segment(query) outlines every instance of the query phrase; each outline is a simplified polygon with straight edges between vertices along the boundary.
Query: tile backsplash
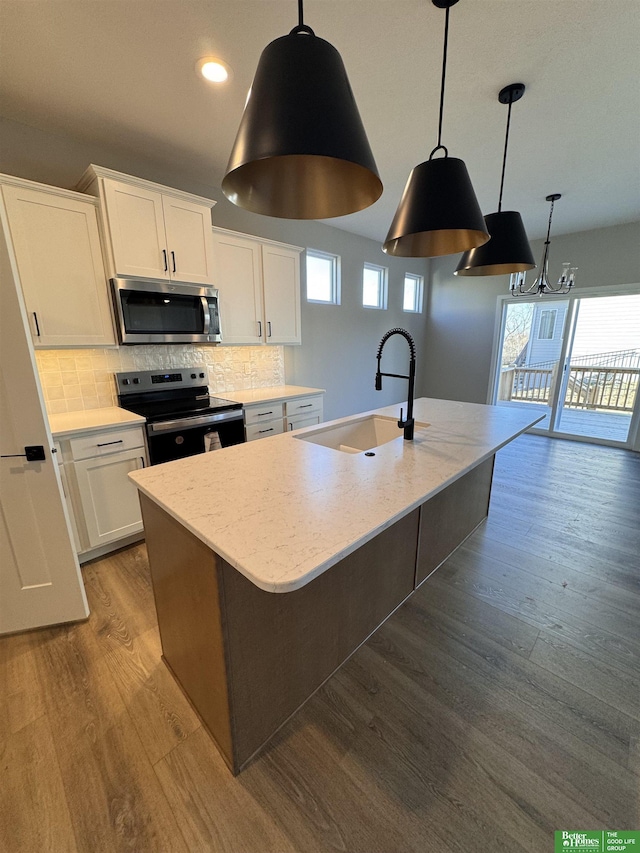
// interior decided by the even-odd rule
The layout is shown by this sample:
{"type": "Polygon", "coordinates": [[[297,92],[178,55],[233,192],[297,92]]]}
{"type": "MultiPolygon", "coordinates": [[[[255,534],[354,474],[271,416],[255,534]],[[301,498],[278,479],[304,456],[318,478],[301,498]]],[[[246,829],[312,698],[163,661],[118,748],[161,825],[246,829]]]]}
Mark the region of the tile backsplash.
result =
{"type": "Polygon", "coordinates": [[[189,345],[153,345],[147,346],[121,347],[117,349],[36,350],[36,359],[47,408],[50,414],[55,414],[117,405],[113,373],[123,371],[189,367],[204,363],[207,367],[210,393],[222,396],[227,392],[285,384],[283,347],[275,346],[218,347],[189,345]]]}

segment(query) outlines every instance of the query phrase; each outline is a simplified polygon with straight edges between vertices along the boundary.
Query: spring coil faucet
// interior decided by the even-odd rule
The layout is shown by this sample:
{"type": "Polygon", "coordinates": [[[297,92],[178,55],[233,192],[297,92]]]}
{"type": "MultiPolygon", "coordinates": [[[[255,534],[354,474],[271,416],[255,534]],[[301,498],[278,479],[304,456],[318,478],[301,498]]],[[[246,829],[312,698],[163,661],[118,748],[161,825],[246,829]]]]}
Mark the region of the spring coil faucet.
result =
{"type": "Polygon", "coordinates": [[[377,370],[375,380],[375,390],[382,390],[382,376],[408,379],[407,419],[403,419],[403,410],[401,406],[398,426],[404,429],[404,440],[414,440],[414,424],[413,411],[416,357],[415,343],[410,333],[401,328],[393,328],[383,336],[379,345],[377,355],[377,370]],[[381,359],[384,346],[389,338],[397,334],[403,336],[408,342],[410,353],[409,375],[381,372],[381,359]]]}

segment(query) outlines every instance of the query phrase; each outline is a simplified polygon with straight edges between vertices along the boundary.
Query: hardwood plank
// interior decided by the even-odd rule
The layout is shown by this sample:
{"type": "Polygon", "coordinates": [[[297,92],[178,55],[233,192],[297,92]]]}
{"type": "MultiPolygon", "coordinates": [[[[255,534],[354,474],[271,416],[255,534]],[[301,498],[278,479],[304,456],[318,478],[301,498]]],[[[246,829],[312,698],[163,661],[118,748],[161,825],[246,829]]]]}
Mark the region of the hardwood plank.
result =
{"type": "Polygon", "coordinates": [[[0,742],[0,849],[9,853],[31,853],[38,850],[59,853],[74,853],[77,849],[62,778],[59,769],[52,735],[46,715],[41,715],[0,742]]]}
{"type": "Polygon", "coordinates": [[[232,776],[208,734],[201,727],[155,765],[154,769],[167,799],[172,807],[189,851],[237,851],[241,853],[270,853],[299,853],[278,826],[276,816],[263,809],[239,779],[232,776]]]}
{"type": "Polygon", "coordinates": [[[531,654],[530,660],[547,670],[558,675],[577,687],[606,702],[623,713],[640,722],[640,679],[607,664],[569,643],[564,642],[548,632],[541,631],[531,654]]]}
{"type": "MultiPolygon", "coordinates": [[[[419,600],[414,599],[402,608],[386,629],[370,640],[370,645],[388,655],[384,643],[390,639],[400,655],[399,664],[406,657],[417,662],[416,677],[422,678],[426,672],[436,671],[438,679],[450,684],[450,689],[462,691],[473,707],[479,698],[490,698],[493,704],[510,709],[509,713],[521,718],[525,729],[533,718],[544,718],[564,732],[572,733],[584,744],[626,768],[629,738],[640,733],[637,721],[547,670],[504,649],[483,633],[470,630],[462,632],[455,622],[419,600]],[[410,624],[409,630],[404,627],[405,618],[410,624]],[[413,611],[419,615],[418,620],[412,616],[413,611]],[[462,668],[464,678],[457,673],[462,668]]],[[[411,674],[411,666],[403,664],[406,670],[411,674]]]]}
{"type": "Polygon", "coordinates": [[[640,664],[640,639],[636,619],[618,611],[608,609],[605,605],[555,584],[538,580],[514,567],[487,562],[468,551],[462,551],[451,558],[441,572],[438,582],[451,584],[488,603],[527,622],[539,629],[545,629],[583,649],[604,662],[611,663],[632,674],[638,671],[640,664]]]}
{"type": "MultiPolygon", "coordinates": [[[[537,691],[546,678],[540,669],[523,661],[523,672],[515,675],[469,664],[470,656],[460,657],[458,649],[446,638],[443,649],[430,649],[430,660],[424,660],[425,641],[421,642],[396,619],[379,632],[367,646],[386,662],[389,672],[383,684],[394,693],[400,692],[395,682],[398,673],[414,682],[420,689],[412,703],[405,695],[405,701],[416,713],[434,697],[453,713],[463,717],[465,727],[473,727],[486,735],[485,749],[476,751],[476,759],[483,763],[493,760],[501,748],[512,757],[504,762],[509,769],[507,775],[497,775],[507,784],[514,784],[518,776],[516,760],[549,784],[541,789],[538,780],[517,787],[518,795],[526,804],[529,790],[546,790],[535,810],[548,816],[562,795],[574,803],[573,809],[566,800],[561,810],[567,815],[571,812],[579,825],[591,813],[591,820],[603,825],[618,824],[631,829],[637,814],[637,785],[625,765],[630,731],[637,733],[636,723],[618,714],[622,724],[606,738],[599,738],[604,749],[596,760],[584,736],[591,726],[597,730],[612,722],[613,715],[608,711],[592,722],[584,719],[585,709],[593,715],[590,697],[584,702],[562,687],[532,707],[528,693],[531,683],[537,691]],[[573,707],[567,710],[566,701],[573,701],[573,707]],[[463,669],[464,677],[457,675],[463,669]]],[[[443,723],[433,721],[433,732],[447,731],[443,723]]],[[[485,658],[487,654],[486,646],[475,656],[485,658]]],[[[475,645],[479,639],[473,636],[469,642],[475,645]]],[[[545,688],[550,691],[554,685],[548,681],[545,688]]]]}
{"type": "Polygon", "coordinates": [[[158,631],[154,628],[135,638],[129,644],[106,654],[105,660],[150,761],[153,765],[168,753],[201,725],[198,718],[161,658],[161,647],[158,631]]]}
{"type": "Polygon", "coordinates": [[[602,568],[598,573],[594,570],[588,571],[567,566],[558,560],[541,558],[512,546],[486,537],[474,536],[465,543],[463,548],[476,553],[496,562],[518,567],[536,577],[542,578],[561,585],[567,584],[570,588],[631,616],[637,614],[640,609],[640,586],[637,592],[616,582],[616,578],[611,576],[607,568],[602,568]]]}
{"type": "Polygon", "coordinates": [[[461,632],[467,627],[489,633],[493,640],[513,652],[525,658],[529,657],[539,632],[537,627],[524,621],[519,616],[514,616],[473,595],[444,579],[445,565],[431,578],[419,600],[423,601],[428,600],[429,605],[459,622],[461,632]]]}
{"type": "Polygon", "coordinates": [[[101,560],[85,564],[83,568],[83,577],[91,612],[89,623],[104,652],[119,648],[129,643],[131,639],[147,631],[156,625],[153,592],[149,577],[146,548],[143,542],[112,554],[107,561],[101,560]]]}
{"type": "Polygon", "coordinates": [[[38,677],[33,650],[37,639],[33,631],[0,639],[0,741],[21,730],[46,712],[44,697],[38,677]]]}

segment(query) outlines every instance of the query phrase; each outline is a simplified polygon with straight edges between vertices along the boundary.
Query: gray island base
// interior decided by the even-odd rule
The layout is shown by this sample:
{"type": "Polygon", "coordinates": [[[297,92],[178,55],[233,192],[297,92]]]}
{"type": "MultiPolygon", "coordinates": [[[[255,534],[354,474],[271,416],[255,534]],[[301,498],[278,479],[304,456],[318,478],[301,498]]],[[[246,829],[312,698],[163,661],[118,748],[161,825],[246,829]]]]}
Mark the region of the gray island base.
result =
{"type": "Polygon", "coordinates": [[[261,590],[144,494],[141,501],[164,659],[209,732],[232,772],[236,775],[305,702],[430,575],[487,516],[494,456],[487,460],[301,588],[281,595],[261,590]]]}

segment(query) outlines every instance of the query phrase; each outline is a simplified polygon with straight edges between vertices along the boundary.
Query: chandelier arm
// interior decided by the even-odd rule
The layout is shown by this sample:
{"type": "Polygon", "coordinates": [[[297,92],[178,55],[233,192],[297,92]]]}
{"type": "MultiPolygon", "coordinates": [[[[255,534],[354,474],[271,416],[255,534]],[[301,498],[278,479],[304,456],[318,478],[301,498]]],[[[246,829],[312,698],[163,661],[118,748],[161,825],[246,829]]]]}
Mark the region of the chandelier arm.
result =
{"type": "Polygon", "coordinates": [[[445,88],[448,45],[449,15],[451,9],[448,5],[446,9],[445,22],[443,54],[442,71],[440,98],[438,132],[438,142],[436,150],[442,147],[441,143],[444,105],[445,88]]]}

